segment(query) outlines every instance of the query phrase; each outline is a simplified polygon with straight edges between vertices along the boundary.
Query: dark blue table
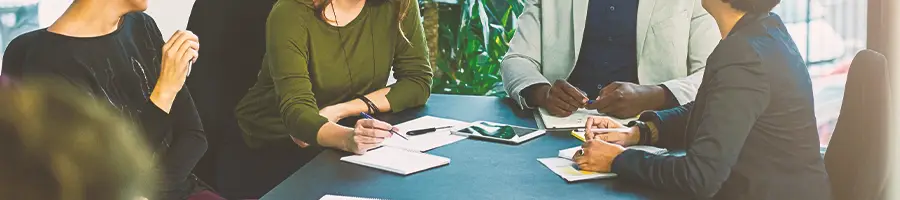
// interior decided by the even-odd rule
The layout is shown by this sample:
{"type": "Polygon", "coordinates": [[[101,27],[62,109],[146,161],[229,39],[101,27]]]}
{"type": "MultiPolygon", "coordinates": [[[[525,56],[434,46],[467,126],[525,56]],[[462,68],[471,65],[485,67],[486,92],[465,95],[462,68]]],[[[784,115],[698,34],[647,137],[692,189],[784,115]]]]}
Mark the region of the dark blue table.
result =
{"type": "MultiPolygon", "coordinates": [[[[685,199],[675,194],[659,191],[613,179],[568,183],[541,164],[535,159],[556,156],[560,149],[579,145],[581,142],[565,133],[549,133],[518,146],[468,139],[432,150],[427,153],[451,158],[449,165],[405,176],[340,161],[339,158],[349,154],[333,150],[326,150],[264,196],[262,200],[303,199],[317,199],[326,194],[393,199],[600,199],[685,199]]],[[[429,100],[426,106],[379,118],[394,124],[428,115],[465,121],[484,120],[528,127],[537,127],[530,111],[520,111],[511,100],[492,97],[441,95],[434,94],[429,100]]]]}

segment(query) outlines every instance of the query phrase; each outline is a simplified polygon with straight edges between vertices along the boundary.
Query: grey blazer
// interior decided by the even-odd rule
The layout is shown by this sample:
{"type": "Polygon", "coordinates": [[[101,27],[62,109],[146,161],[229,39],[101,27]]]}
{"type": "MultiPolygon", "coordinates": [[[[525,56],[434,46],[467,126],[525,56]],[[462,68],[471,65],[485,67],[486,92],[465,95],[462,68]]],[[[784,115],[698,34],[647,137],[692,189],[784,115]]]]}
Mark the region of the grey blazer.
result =
{"type": "MultiPolygon", "coordinates": [[[[700,0],[640,0],[638,9],[637,40],[638,76],[640,84],[650,85],[663,84],[670,89],[680,104],[684,104],[693,100],[700,83],[707,58],[722,37],[712,17],[701,7],[700,0]]],[[[509,95],[524,107],[528,107],[520,93],[525,88],[531,85],[569,78],[579,55],[587,13],[588,0],[527,0],[524,13],[518,17],[516,34],[511,40],[509,49],[501,64],[501,73],[505,88],[509,95]]]]}

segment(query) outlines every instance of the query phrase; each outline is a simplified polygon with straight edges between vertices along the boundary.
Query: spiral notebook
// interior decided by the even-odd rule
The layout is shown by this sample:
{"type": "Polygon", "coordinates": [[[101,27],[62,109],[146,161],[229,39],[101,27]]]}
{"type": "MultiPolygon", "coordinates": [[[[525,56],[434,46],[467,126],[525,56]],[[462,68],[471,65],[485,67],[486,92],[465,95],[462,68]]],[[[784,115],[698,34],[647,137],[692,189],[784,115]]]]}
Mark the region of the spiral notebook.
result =
{"type": "Polygon", "coordinates": [[[362,155],[355,155],[343,157],[339,160],[343,161],[373,168],[391,172],[403,175],[407,175],[449,164],[450,160],[449,158],[393,147],[383,146],[369,151],[362,155]]]}

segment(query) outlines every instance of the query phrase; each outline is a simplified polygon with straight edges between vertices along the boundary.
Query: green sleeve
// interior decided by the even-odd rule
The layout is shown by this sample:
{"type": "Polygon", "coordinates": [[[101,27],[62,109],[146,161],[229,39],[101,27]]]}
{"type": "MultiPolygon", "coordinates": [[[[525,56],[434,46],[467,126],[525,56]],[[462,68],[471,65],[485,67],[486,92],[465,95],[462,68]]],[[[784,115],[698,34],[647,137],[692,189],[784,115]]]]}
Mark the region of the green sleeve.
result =
{"type": "Polygon", "coordinates": [[[385,96],[389,102],[393,112],[398,112],[413,107],[424,105],[430,95],[430,90],[433,76],[431,67],[428,60],[427,47],[425,42],[424,31],[420,18],[418,2],[415,0],[408,0],[409,5],[405,19],[402,21],[401,26],[409,42],[398,33],[397,38],[396,49],[393,63],[394,77],[398,81],[391,86],[391,91],[385,96]]]}
{"type": "Polygon", "coordinates": [[[269,16],[266,27],[266,36],[267,66],[274,84],[275,91],[278,98],[279,109],[283,122],[292,136],[311,145],[317,145],[317,135],[321,127],[328,122],[326,118],[318,114],[319,110],[312,89],[308,67],[309,53],[307,49],[308,34],[303,22],[303,18],[297,10],[304,9],[301,4],[288,1],[279,1],[273,8],[269,16]]]}

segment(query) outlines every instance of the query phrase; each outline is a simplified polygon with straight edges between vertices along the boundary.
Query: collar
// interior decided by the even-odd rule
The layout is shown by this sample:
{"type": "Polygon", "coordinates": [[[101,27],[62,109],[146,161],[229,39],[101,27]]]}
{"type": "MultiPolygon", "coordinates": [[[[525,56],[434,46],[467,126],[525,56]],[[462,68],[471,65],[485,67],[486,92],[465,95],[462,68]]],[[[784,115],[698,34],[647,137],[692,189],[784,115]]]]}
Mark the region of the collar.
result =
{"type": "Polygon", "coordinates": [[[740,19],[739,20],[728,34],[728,36],[731,36],[744,27],[766,18],[770,16],[772,14],[767,12],[768,13],[748,13],[746,14],[740,19]]]}

